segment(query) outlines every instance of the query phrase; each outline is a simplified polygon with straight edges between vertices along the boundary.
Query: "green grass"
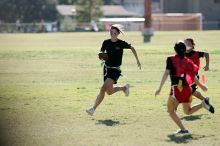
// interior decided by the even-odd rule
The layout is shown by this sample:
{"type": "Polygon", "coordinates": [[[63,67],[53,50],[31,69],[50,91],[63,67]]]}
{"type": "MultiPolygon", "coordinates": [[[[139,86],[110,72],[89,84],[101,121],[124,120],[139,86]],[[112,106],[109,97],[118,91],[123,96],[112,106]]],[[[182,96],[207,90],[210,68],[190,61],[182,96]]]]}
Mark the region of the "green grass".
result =
{"type": "MultiPolygon", "coordinates": [[[[152,39],[151,43],[143,44],[143,39],[140,32],[129,32],[121,38],[131,43],[136,49],[142,64],[142,71],[138,70],[136,62],[130,50],[124,51],[123,66],[123,76],[118,80],[118,85],[122,85],[127,82],[131,84],[131,93],[129,97],[124,97],[123,93],[119,93],[106,97],[92,118],[85,113],[85,109],[92,105],[99,90],[103,82],[102,75],[102,69],[97,54],[101,46],[103,40],[109,37],[108,32],[96,33],[65,33],[43,34],[0,34],[0,139],[2,144],[7,145],[34,145],[49,146],[47,145],[95,146],[118,145],[122,146],[161,145],[220,145],[220,116],[219,112],[220,108],[220,80],[219,76],[220,72],[220,31],[213,31],[193,32],[186,31],[182,32],[156,32],[152,39]],[[154,93],[158,86],[165,68],[165,61],[167,56],[173,54],[173,46],[176,40],[182,39],[189,36],[195,38],[196,46],[199,50],[208,51],[211,59],[210,71],[205,73],[209,91],[203,94],[211,97],[211,102],[215,105],[216,112],[213,116],[203,109],[191,116],[185,116],[182,111],[182,106],[179,107],[178,112],[187,128],[191,131],[191,135],[178,136],[171,134],[178,128],[171,120],[166,111],[166,102],[168,97],[170,81],[168,81],[164,87],[161,95],[155,98],[154,93]]],[[[194,99],[192,103],[199,103],[199,99],[194,99]]],[[[203,59],[202,67],[205,63],[203,59]]]]}

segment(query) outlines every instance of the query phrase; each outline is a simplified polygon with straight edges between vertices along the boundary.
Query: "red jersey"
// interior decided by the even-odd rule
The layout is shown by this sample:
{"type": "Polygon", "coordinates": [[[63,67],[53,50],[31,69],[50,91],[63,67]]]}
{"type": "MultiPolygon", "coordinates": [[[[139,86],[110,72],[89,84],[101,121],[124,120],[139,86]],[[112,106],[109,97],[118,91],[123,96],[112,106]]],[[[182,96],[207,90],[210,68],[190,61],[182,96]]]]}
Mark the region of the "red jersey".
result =
{"type": "Polygon", "coordinates": [[[194,65],[195,63],[200,69],[200,58],[203,57],[204,57],[204,52],[202,52],[193,50],[190,52],[185,54],[187,58],[188,58],[193,61],[194,65]]]}
{"type": "Polygon", "coordinates": [[[167,64],[166,69],[170,70],[171,85],[177,85],[179,82],[179,80],[182,80],[182,84],[185,85],[189,85],[193,83],[194,82],[194,78],[196,74],[198,71],[198,66],[194,64],[191,60],[185,57],[182,59],[176,55],[167,58],[167,64]]]}

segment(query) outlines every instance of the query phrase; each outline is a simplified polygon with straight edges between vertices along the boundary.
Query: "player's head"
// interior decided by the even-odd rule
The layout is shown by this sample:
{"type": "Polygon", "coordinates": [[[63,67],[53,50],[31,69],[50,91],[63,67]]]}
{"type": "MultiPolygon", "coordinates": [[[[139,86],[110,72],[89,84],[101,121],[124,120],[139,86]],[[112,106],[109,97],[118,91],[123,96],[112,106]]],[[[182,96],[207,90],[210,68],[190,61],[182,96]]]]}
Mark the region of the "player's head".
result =
{"type": "Polygon", "coordinates": [[[117,38],[120,33],[124,34],[123,33],[123,25],[119,24],[115,24],[111,26],[110,32],[111,38],[117,38]]]}
{"type": "Polygon", "coordinates": [[[184,41],[185,44],[187,48],[187,50],[191,50],[194,49],[195,45],[194,40],[191,38],[186,38],[184,41]]]}
{"type": "Polygon", "coordinates": [[[176,53],[181,59],[184,58],[186,50],[186,46],[183,41],[179,41],[175,43],[174,49],[176,53]]]}

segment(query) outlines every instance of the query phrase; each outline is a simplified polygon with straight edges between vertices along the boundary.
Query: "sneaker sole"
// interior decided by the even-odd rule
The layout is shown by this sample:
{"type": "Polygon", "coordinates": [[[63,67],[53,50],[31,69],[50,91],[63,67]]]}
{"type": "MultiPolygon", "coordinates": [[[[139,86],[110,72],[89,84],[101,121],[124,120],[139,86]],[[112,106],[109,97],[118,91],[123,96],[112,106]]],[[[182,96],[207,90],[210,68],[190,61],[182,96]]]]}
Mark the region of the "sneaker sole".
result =
{"type": "Polygon", "coordinates": [[[86,110],[86,113],[91,116],[93,116],[93,113],[91,113],[86,110]]]}

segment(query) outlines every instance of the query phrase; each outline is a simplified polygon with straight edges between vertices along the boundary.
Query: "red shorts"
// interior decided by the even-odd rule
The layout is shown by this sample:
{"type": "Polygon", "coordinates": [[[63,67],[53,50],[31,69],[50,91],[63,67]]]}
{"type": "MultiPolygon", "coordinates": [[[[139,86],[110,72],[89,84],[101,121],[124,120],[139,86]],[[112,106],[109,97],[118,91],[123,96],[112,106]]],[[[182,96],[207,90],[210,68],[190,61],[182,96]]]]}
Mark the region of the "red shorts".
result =
{"type": "Polygon", "coordinates": [[[170,96],[177,100],[179,103],[188,103],[192,101],[192,90],[190,86],[183,86],[182,91],[180,91],[177,87],[177,85],[173,85],[175,86],[171,86],[170,96]]]}

